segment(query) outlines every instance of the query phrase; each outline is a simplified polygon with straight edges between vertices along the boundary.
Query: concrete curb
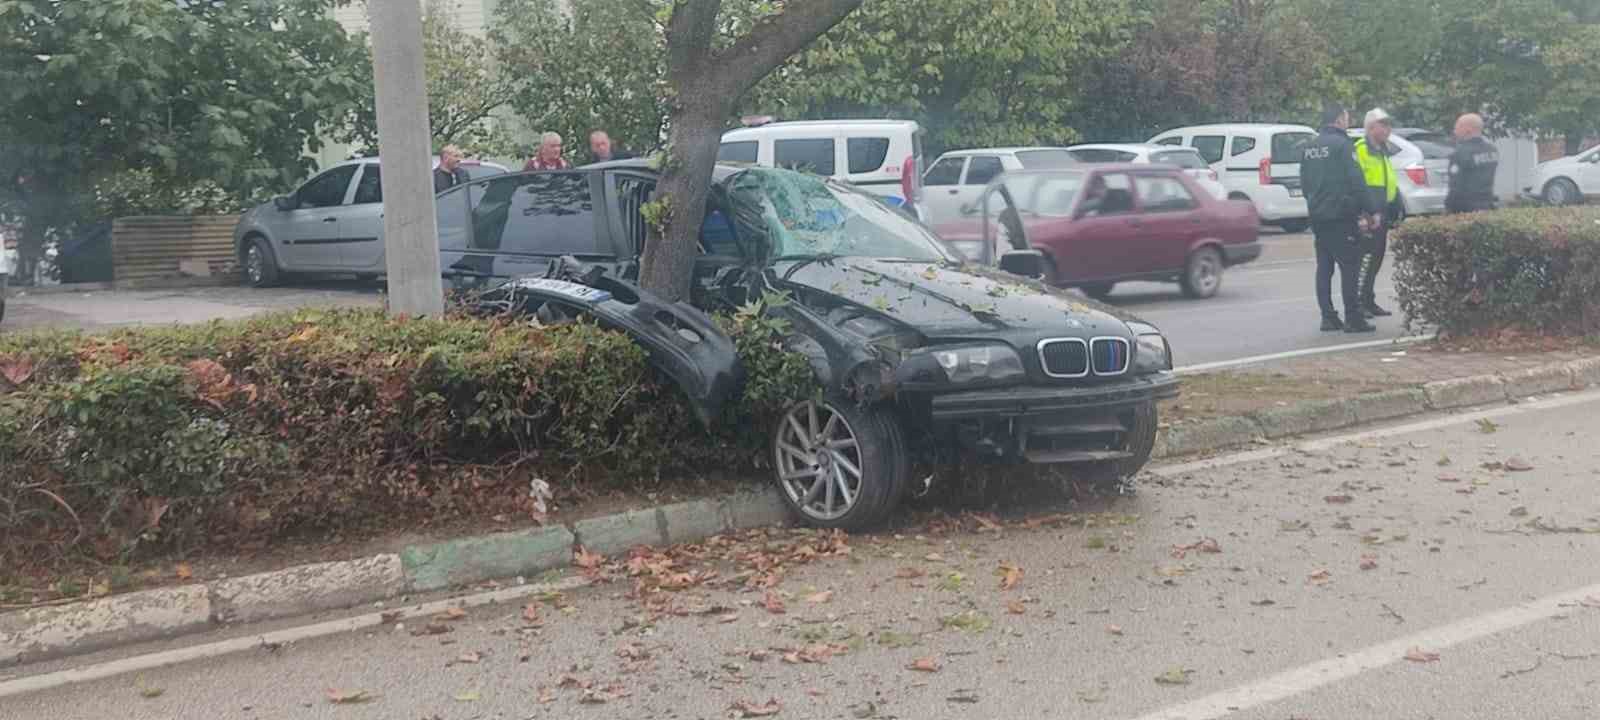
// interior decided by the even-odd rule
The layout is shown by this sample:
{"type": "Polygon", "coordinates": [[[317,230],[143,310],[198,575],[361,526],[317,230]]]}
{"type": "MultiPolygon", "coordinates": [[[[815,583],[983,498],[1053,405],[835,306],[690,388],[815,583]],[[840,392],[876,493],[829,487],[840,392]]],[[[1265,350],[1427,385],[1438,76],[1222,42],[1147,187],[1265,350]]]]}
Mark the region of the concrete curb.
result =
{"type": "MultiPolygon", "coordinates": [[[[196,632],[224,624],[263,620],[356,606],[412,592],[435,590],[505,577],[530,576],[568,566],[577,546],[610,555],[638,545],[692,542],[723,532],[786,524],[792,519],[787,506],[774,487],[582,520],[571,524],[408,546],[393,552],[355,560],[315,564],[185,586],[145,591],[58,606],[0,614],[0,665],[13,666],[196,632]]],[[[1160,459],[1211,452],[1304,433],[1334,430],[1435,411],[1498,403],[1550,392],[1576,390],[1600,383],[1600,357],[1497,375],[1457,378],[1335,401],[1314,401],[1270,409],[1247,416],[1215,418],[1168,427],[1158,439],[1153,456],[1160,459]]]]}

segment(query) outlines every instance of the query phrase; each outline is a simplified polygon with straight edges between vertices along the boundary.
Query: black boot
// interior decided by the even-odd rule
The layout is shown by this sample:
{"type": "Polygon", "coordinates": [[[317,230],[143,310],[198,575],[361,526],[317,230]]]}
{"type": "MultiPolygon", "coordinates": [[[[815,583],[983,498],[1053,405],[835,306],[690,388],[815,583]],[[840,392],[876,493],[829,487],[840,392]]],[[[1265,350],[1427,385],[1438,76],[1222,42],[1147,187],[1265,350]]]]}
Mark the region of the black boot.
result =
{"type": "Polygon", "coordinates": [[[1385,309],[1373,302],[1365,304],[1363,311],[1369,317],[1389,317],[1394,314],[1390,311],[1385,309]]]}
{"type": "Polygon", "coordinates": [[[1374,332],[1378,329],[1363,318],[1358,316],[1348,320],[1345,324],[1343,330],[1347,333],[1367,333],[1374,332]]]}
{"type": "Polygon", "coordinates": [[[1322,320],[1321,331],[1330,332],[1343,330],[1346,326],[1341,321],[1338,315],[1325,315],[1322,320]]]}

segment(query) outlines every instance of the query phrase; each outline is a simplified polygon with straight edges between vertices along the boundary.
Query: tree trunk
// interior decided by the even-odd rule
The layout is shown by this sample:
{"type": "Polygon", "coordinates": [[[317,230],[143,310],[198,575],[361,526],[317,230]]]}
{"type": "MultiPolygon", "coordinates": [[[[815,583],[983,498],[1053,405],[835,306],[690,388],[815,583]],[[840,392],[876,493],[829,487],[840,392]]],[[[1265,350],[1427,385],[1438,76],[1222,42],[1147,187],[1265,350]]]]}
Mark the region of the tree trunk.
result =
{"type": "Polygon", "coordinates": [[[697,105],[694,98],[687,98],[669,114],[671,130],[663,172],[654,196],[664,209],[657,222],[648,228],[640,275],[640,286],[670,300],[685,301],[690,299],[693,268],[699,245],[698,240],[723,128],[723,120],[728,111],[715,101],[697,105]]]}

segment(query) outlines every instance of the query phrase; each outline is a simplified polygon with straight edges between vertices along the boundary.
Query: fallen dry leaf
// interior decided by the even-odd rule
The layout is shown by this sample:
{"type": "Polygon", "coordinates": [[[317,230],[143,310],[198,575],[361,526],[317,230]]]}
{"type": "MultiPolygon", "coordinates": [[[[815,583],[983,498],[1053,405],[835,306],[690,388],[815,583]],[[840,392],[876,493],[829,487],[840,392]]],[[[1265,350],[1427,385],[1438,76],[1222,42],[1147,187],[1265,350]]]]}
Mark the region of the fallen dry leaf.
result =
{"type": "Polygon", "coordinates": [[[1023,569],[1011,563],[1001,563],[997,571],[1001,578],[999,586],[1001,590],[1005,591],[1014,589],[1019,585],[1025,574],[1023,569]]]}
{"type": "Polygon", "coordinates": [[[936,658],[932,657],[925,657],[914,660],[906,669],[915,671],[932,673],[940,671],[941,667],[936,658]]]}
{"type": "Polygon", "coordinates": [[[1155,677],[1154,679],[1157,684],[1168,685],[1186,685],[1190,683],[1189,675],[1194,672],[1191,670],[1176,667],[1170,669],[1155,677]]]}
{"type": "Polygon", "coordinates": [[[178,580],[188,580],[192,578],[193,574],[191,566],[187,563],[178,563],[175,568],[175,574],[178,580]]]}
{"type": "Polygon", "coordinates": [[[1580,600],[1580,605],[1587,608],[1600,608],[1600,597],[1590,596],[1586,596],[1580,600]]]}
{"type": "Polygon", "coordinates": [[[541,704],[546,704],[556,701],[556,696],[553,690],[547,686],[540,686],[537,702],[541,704]]]}
{"type": "Polygon", "coordinates": [[[481,654],[477,652],[467,652],[460,655],[447,665],[454,664],[478,664],[481,660],[481,654]]]}
{"type": "Polygon", "coordinates": [[[999,532],[1003,527],[994,519],[983,514],[974,514],[972,516],[981,527],[982,530],[999,532]]]}
{"type": "Polygon", "coordinates": [[[31,358],[22,357],[0,364],[0,376],[4,376],[13,387],[19,387],[31,377],[34,371],[34,364],[31,358]]]}
{"type": "Polygon", "coordinates": [[[1405,653],[1404,658],[1409,661],[1420,663],[1438,662],[1440,658],[1439,652],[1426,651],[1418,647],[1412,647],[1405,653]]]}
{"type": "Polygon", "coordinates": [[[464,619],[468,614],[465,610],[459,607],[451,607],[440,613],[434,616],[434,619],[452,621],[464,619]]]}
{"type": "Polygon", "coordinates": [[[1512,456],[1503,463],[1504,470],[1511,472],[1524,472],[1534,470],[1534,466],[1524,459],[1517,456],[1512,456]]]}
{"type": "Polygon", "coordinates": [[[454,631],[451,627],[441,622],[430,622],[419,628],[413,629],[410,634],[414,636],[436,635],[448,633],[454,631]]]}
{"type": "Polygon", "coordinates": [[[1006,606],[1007,610],[1010,614],[1019,615],[1025,614],[1026,609],[1023,603],[1017,600],[1010,600],[1006,606]]]}
{"type": "Polygon", "coordinates": [[[1331,578],[1331,572],[1326,569],[1320,569],[1308,575],[1308,579],[1312,582],[1319,583],[1328,582],[1331,578]]]}
{"type": "Polygon", "coordinates": [[[1528,508],[1525,506],[1515,506],[1509,511],[1509,516],[1514,517],[1523,517],[1529,514],[1528,508]]]}
{"type": "Polygon", "coordinates": [[[566,689],[587,689],[593,686],[592,680],[583,679],[569,674],[563,675],[559,678],[556,687],[566,689]]]}
{"type": "Polygon", "coordinates": [[[1365,554],[1360,557],[1359,568],[1362,570],[1372,570],[1377,568],[1377,558],[1375,555],[1365,554]]]}
{"type": "Polygon", "coordinates": [[[1120,636],[1124,634],[1123,630],[1120,626],[1116,625],[1108,625],[1106,629],[1108,633],[1113,635],[1120,636]]]}
{"type": "Polygon", "coordinates": [[[594,690],[590,689],[583,692],[578,701],[580,704],[603,704],[609,701],[609,697],[594,690]]]}
{"type": "Polygon", "coordinates": [[[591,571],[599,569],[604,561],[604,557],[598,554],[590,552],[581,546],[579,546],[574,553],[573,564],[582,569],[591,571]]]}
{"type": "Polygon", "coordinates": [[[1212,538],[1205,538],[1187,545],[1173,545],[1171,553],[1172,557],[1176,559],[1181,559],[1185,557],[1187,553],[1192,551],[1210,554],[1218,554],[1222,552],[1219,542],[1212,538]]]}
{"type": "Polygon", "coordinates": [[[377,697],[364,690],[346,690],[329,688],[325,691],[328,701],[333,704],[358,704],[372,701],[377,697]]]}
{"type": "Polygon", "coordinates": [[[903,567],[896,570],[895,577],[899,579],[917,579],[925,576],[925,572],[922,569],[914,567],[903,567]]]}
{"type": "Polygon", "coordinates": [[[763,717],[777,715],[781,710],[781,705],[775,697],[764,703],[759,703],[741,700],[734,703],[730,708],[736,714],[735,717],[745,718],[754,717],[763,717]]]}
{"type": "Polygon", "coordinates": [[[481,691],[474,689],[456,694],[453,699],[458,702],[478,702],[481,698],[481,691]]]}
{"type": "Polygon", "coordinates": [[[1353,497],[1350,495],[1331,495],[1324,497],[1324,501],[1329,504],[1348,504],[1353,501],[1353,497]]]}
{"type": "Polygon", "coordinates": [[[525,624],[532,625],[537,625],[541,623],[538,605],[535,603],[527,603],[523,609],[521,617],[525,624]]]}
{"type": "Polygon", "coordinates": [[[815,604],[827,603],[833,598],[833,591],[821,591],[804,597],[805,602],[815,604]]]}
{"type": "Polygon", "coordinates": [[[762,601],[762,605],[769,613],[776,614],[783,614],[787,611],[785,605],[781,597],[775,592],[770,590],[765,593],[762,601]]]}

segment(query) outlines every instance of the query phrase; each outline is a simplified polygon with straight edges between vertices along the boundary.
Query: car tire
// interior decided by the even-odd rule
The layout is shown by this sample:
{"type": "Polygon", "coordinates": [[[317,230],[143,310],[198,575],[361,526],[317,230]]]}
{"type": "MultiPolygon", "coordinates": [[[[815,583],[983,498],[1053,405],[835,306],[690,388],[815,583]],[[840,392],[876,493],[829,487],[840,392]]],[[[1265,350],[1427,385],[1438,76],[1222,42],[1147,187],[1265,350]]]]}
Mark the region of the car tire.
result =
{"type": "Polygon", "coordinates": [[[802,401],[793,406],[778,419],[772,435],[773,472],[780,496],[802,523],[813,527],[857,531],[873,527],[895,508],[906,486],[902,479],[908,466],[906,459],[896,455],[906,452],[898,432],[889,428],[896,420],[877,408],[862,408],[848,398],[832,396],[823,399],[802,401]]]}
{"type": "Polygon", "coordinates": [[[1216,248],[1207,246],[1194,251],[1189,257],[1183,274],[1180,278],[1180,285],[1185,296],[1194,299],[1202,299],[1214,296],[1220,288],[1225,267],[1221,254],[1216,248]]]}
{"type": "Polygon", "coordinates": [[[1104,300],[1110,296],[1115,287],[1116,283],[1110,282],[1104,283],[1091,283],[1080,286],[1080,289],[1088,296],[1097,300],[1104,300]]]}
{"type": "Polygon", "coordinates": [[[1283,232],[1290,234],[1297,234],[1305,232],[1310,226],[1309,220],[1290,220],[1280,222],[1278,225],[1283,232]]]}
{"type": "Polygon", "coordinates": [[[1122,459],[1084,464],[1075,468],[1072,474],[1100,491],[1120,489],[1126,480],[1136,475],[1149,461],[1152,454],[1158,429],[1158,412],[1155,400],[1150,400],[1127,411],[1132,414],[1123,418],[1130,428],[1124,449],[1131,455],[1122,459]]]}
{"type": "Polygon", "coordinates": [[[1578,188],[1569,178],[1556,178],[1546,184],[1541,194],[1544,201],[1547,205],[1558,207],[1567,205],[1576,204],[1580,195],[1578,188]]]}
{"type": "Polygon", "coordinates": [[[275,256],[265,238],[258,236],[252,236],[243,250],[241,260],[247,282],[254,287],[262,288],[275,286],[279,283],[280,275],[275,256]]]}

